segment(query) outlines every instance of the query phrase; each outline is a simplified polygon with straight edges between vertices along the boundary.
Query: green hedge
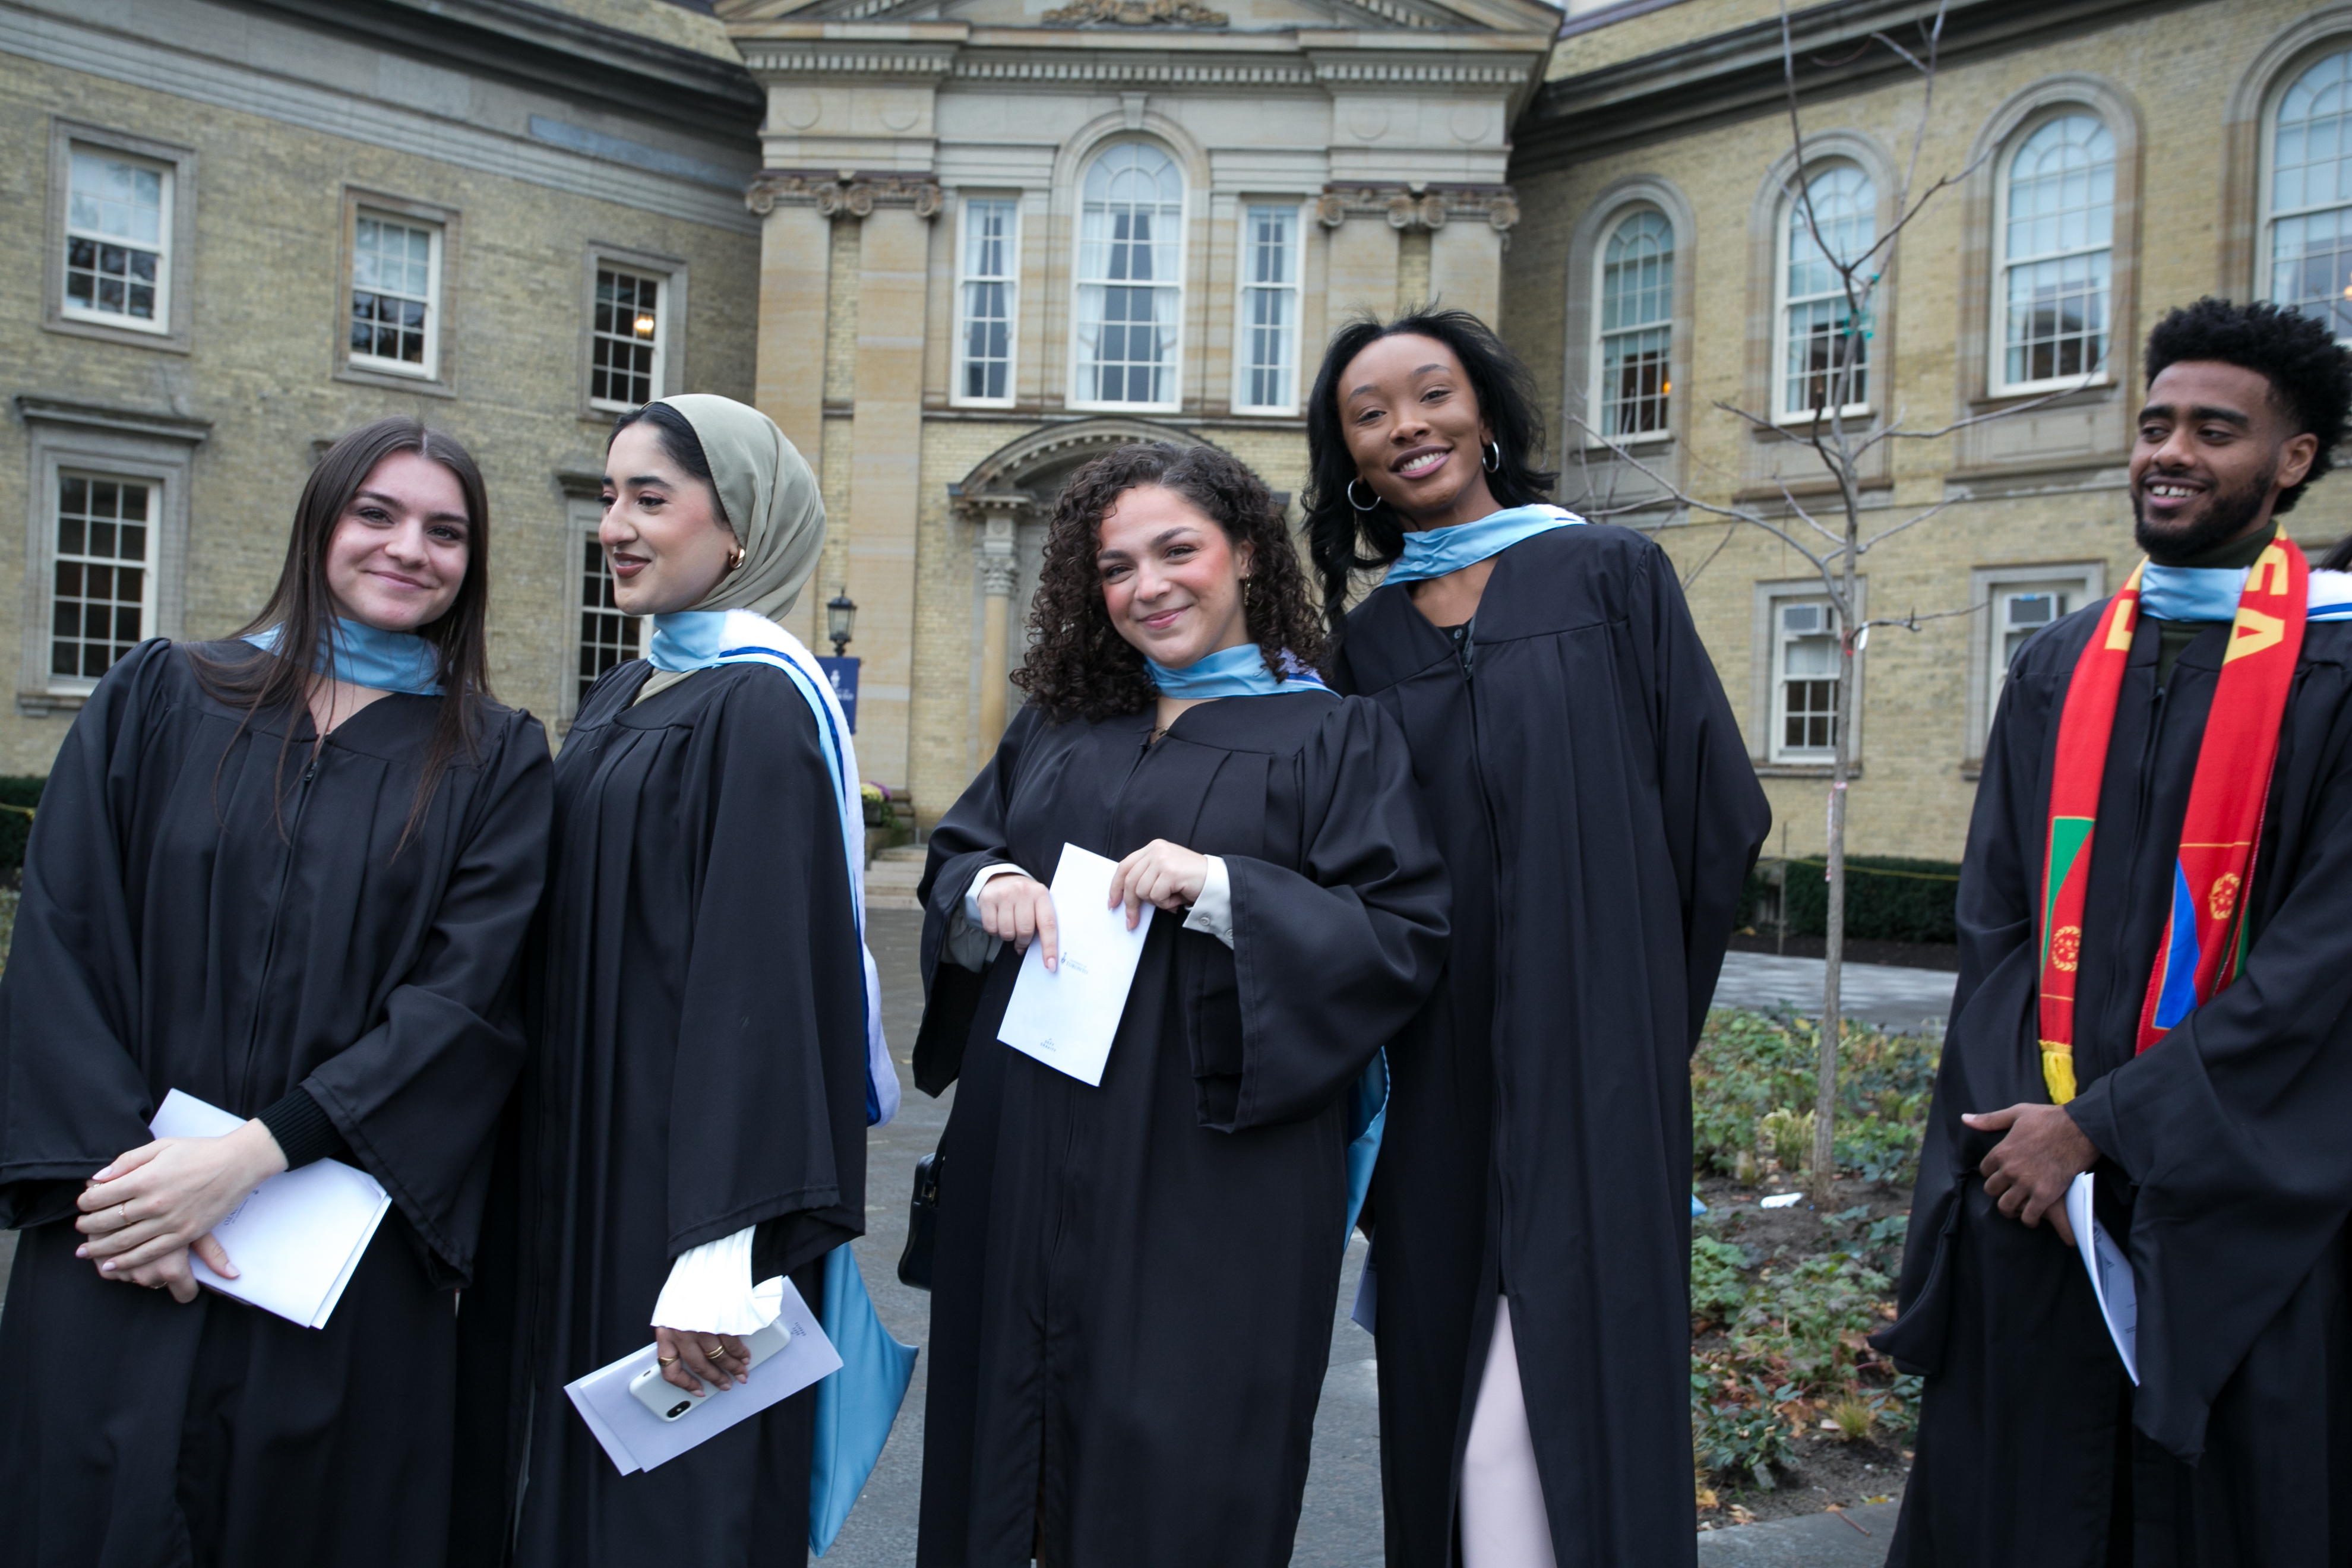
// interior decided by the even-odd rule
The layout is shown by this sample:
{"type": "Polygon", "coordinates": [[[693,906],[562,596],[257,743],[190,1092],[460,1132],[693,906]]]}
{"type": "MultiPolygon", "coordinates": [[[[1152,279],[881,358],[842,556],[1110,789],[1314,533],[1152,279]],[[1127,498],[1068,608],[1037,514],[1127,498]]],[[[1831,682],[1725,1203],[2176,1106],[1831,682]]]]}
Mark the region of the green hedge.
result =
{"type": "MultiPolygon", "coordinates": [[[[26,840],[33,819],[25,810],[0,810],[0,875],[14,875],[22,866],[26,840]]],[[[0,806],[32,808],[38,805],[47,779],[41,776],[0,776],[0,806]]]]}
{"type": "MultiPolygon", "coordinates": [[[[1846,935],[1853,939],[1949,944],[1957,941],[1955,912],[1958,864],[1940,861],[1882,857],[1848,857],[1846,935]]],[[[1824,860],[1798,858],[1786,863],[1787,928],[1790,935],[1819,937],[1825,934],[1827,888],[1824,860]]],[[[1775,864],[1765,863],[1751,876],[1748,891],[1751,912],[1769,896],[1767,889],[1775,864]]],[[[1772,928],[1759,921],[1757,930],[1769,932],[1772,928]]]]}

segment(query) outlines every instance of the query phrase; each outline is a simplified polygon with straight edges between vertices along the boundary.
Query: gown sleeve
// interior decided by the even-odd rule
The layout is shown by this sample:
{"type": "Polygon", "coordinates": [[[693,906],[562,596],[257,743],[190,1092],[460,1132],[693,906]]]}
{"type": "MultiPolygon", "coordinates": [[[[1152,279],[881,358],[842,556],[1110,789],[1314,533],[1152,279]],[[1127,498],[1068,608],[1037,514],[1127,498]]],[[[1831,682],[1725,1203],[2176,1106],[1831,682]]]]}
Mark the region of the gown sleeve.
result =
{"type": "Polygon", "coordinates": [[[150,717],[163,696],[172,645],[159,640],[133,648],[102,679],[75,720],[56,758],[28,839],[15,936],[0,987],[0,1226],[25,1227],[70,1215],[83,1182],[118,1154],[151,1141],[146,1125],[155,1108],[141,1065],[131,1053],[137,1015],[138,952],[125,888],[124,850],[150,717]]]}
{"type": "Polygon", "coordinates": [[[545,878],[552,806],[552,768],[543,731],[537,721],[515,714],[490,746],[439,903],[415,964],[387,996],[382,1022],[310,1073],[301,1085],[340,1131],[354,1161],[380,1181],[433,1254],[437,1284],[462,1285],[470,1274],[488,1185],[495,1126],[526,1055],[520,1014],[520,961],[545,878]]]}
{"type": "MultiPolygon", "coordinates": [[[[1013,718],[990,765],[981,771],[954,805],[933,828],[925,874],[917,892],[926,910],[920,955],[927,1003],[911,1063],[917,1088],[936,1098],[960,1077],[962,1050],[982,1000],[987,974],[957,963],[950,948],[964,915],[964,899],[976,876],[996,865],[1017,865],[1007,846],[1006,811],[1024,748],[1043,721],[1040,710],[1026,706],[1013,718]]],[[[1034,878],[1037,868],[1019,868],[1034,878]]]]}
{"type": "Polygon", "coordinates": [[[1426,999],[1440,975],[1451,908],[1451,887],[1413,781],[1405,740],[1392,720],[1366,699],[1339,701],[1309,746],[1305,760],[1307,835],[1301,870],[1240,855],[1223,856],[1230,892],[1232,946],[1228,952],[1211,936],[1196,937],[1193,962],[1210,972],[1230,966],[1237,1017],[1217,1018],[1214,975],[1193,1005],[1203,1014],[1192,1030],[1200,1121],[1212,1129],[1227,1131],[1311,1117],[1332,1104],[1426,999]]]}
{"type": "Polygon", "coordinates": [[[1638,647],[1646,657],[1651,731],[1656,746],[1660,805],[1683,915],[1689,1049],[1696,1049],[1731,933],[1739,922],[1739,900],[1773,817],[1715,668],[1696,628],[1669,557],[1654,546],[1645,553],[1646,582],[1637,579],[1632,605],[1638,647]]]}
{"type": "Polygon", "coordinates": [[[708,816],[694,903],[670,1096],[667,1218],[670,1258],[755,1225],[754,1279],[792,1271],[864,1232],[866,1062],[864,974],[832,774],[806,703],[782,672],[757,671],[735,682],[712,715],[699,806],[708,816]]]}

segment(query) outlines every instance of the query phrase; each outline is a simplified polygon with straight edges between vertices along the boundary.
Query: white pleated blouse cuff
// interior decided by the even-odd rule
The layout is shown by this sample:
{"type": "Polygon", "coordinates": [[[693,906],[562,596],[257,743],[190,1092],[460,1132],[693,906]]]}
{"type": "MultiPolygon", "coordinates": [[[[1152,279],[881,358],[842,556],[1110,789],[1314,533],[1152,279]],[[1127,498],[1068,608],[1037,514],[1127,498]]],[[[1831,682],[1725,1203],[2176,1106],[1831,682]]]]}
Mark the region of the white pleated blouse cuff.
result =
{"type": "Polygon", "coordinates": [[[1202,891],[1193,903],[1183,922],[1184,929],[1209,934],[1230,949],[1234,946],[1229,872],[1222,857],[1205,857],[1207,867],[1202,891]]]}
{"type": "Polygon", "coordinates": [[[754,1297],[751,1267],[752,1228],[747,1227],[730,1236],[689,1249],[677,1258],[655,1306],[652,1325],[679,1331],[743,1335],[757,1331],[774,1316],[773,1310],[763,1313],[754,1297]]]}
{"type": "Polygon", "coordinates": [[[984,929],[979,903],[980,893],[988,880],[1002,874],[1020,874],[1021,868],[1008,863],[992,863],[982,868],[971,879],[960,909],[950,918],[944,940],[944,954],[948,961],[972,971],[982,971],[995,959],[1003,940],[989,935],[984,929]]]}

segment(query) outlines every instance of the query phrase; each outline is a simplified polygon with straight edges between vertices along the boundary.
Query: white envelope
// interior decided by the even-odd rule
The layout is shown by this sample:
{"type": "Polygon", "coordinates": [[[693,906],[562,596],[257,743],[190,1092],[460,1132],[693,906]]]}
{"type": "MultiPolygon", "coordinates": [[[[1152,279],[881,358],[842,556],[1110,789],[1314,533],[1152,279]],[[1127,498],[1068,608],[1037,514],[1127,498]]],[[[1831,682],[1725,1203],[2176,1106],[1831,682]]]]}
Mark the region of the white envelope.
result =
{"type": "Polygon", "coordinates": [[[1050,887],[1058,934],[1058,968],[1050,972],[1044,968],[1042,942],[1031,942],[998,1033],[999,1041],[1091,1086],[1099,1086],[1155,910],[1147,903],[1135,931],[1127,930],[1123,907],[1108,907],[1108,889],[1118,863],[1066,842],[1050,887]]]}
{"type": "Polygon", "coordinates": [[[2131,1381],[2137,1385],[2137,1279],[2127,1257],[2095,1218],[2093,1204],[2095,1185],[2093,1174],[2086,1173],[2076,1175],[2065,1198],[2068,1218],[2105,1325],[2131,1381]]]}
{"type": "Polygon", "coordinates": [[[564,1386],[566,1394],[622,1475],[653,1468],[814,1384],[843,1366],[838,1353],[790,1280],[781,1276],[761,1284],[753,1292],[763,1311],[773,1309],[791,1331],[791,1342],[730,1390],[718,1391],[677,1421],[665,1423],[628,1391],[635,1375],[656,1365],[656,1347],[652,1343],[564,1386]]]}
{"type": "MultiPolygon", "coordinates": [[[[235,1279],[221,1278],[192,1253],[190,1260],[195,1279],[207,1288],[315,1330],[328,1321],[390,1205],[388,1194],[373,1176],[338,1160],[323,1159],[268,1179],[211,1232],[240,1272],[235,1279]]],[[[236,1131],[247,1121],[175,1089],[166,1096],[149,1129],[157,1137],[219,1137],[236,1131]]]]}

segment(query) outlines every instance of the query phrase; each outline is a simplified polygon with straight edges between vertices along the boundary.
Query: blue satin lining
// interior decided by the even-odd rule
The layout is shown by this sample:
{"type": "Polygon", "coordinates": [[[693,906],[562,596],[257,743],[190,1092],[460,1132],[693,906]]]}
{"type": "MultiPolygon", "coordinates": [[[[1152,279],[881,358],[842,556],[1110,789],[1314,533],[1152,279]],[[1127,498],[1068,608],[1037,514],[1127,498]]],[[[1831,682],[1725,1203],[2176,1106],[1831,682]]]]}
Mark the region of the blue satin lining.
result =
{"type": "Polygon", "coordinates": [[[1468,522],[1406,533],[1402,557],[1388,568],[1385,583],[1402,583],[1439,577],[1483,561],[1528,538],[1562,527],[1580,525],[1586,521],[1567,510],[1546,503],[1502,510],[1468,522]]]}
{"type": "Polygon", "coordinates": [[[1279,680],[1267,669],[1259,647],[1253,642],[1213,652],[1183,668],[1171,668],[1147,658],[1147,667],[1161,696],[1184,700],[1271,695],[1328,689],[1311,668],[1287,652],[1284,653],[1285,678],[1279,680]]]}
{"type": "MultiPolygon", "coordinates": [[[[331,666],[334,679],[368,689],[423,696],[441,695],[438,653],[434,646],[417,635],[386,631],[347,617],[337,617],[312,664],[313,670],[325,674],[331,666]],[[331,658],[324,643],[331,639],[331,658]]],[[[283,626],[274,626],[244,637],[249,645],[275,654],[283,637],[283,626]]]]}

